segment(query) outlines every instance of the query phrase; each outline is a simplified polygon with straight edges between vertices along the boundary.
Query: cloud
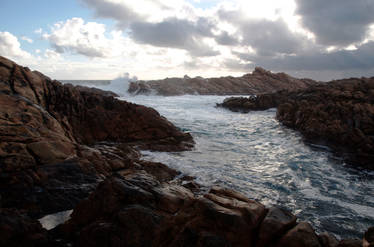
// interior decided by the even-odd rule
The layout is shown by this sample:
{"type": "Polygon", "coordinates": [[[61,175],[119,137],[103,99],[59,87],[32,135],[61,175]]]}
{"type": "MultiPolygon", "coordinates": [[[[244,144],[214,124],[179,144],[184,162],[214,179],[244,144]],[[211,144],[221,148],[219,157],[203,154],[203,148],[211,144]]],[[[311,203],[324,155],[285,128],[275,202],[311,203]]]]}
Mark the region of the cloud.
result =
{"type": "Polygon", "coordinates": [[[257,56],[252,54],[236,52],[238,60],[227,60],[225,65],[233,69],[246,68],[250,68],[255,66],[259,66],[276,71],[282,71],[295,74],[304,77],[310,76],[313,78],[321,80],[328,80],[339,77],[356,76],[373,76],[374,66],[374,57],[370,54],[374,54],[374,40],[358,47],[356,50],[337,50],[333,52],[306,52],[296,55],[287,55],[270,59],[266,57],[257,56]],[[245,62],[250,62],[253,66],[245,66],[245,62]]]}
{"type": "Polygon", "coordinates": [[[118,26],[122,28],[127,27],[129,23],[133,21],[140,20],[141,18],[140,14],[136,13],[131,7],[119,1],[87,0],[80,0],[83,2],[89,7],[94,10],[96,18],[97,17],[110,18],[118,21],[118,26]]]}
{"type": "Polygon", "coordinates": [[[42,34],[43,30],[42,28],[39,28],[35,30],[34,29],[34,33],[38,34],[42,34]]]}
{"type": "Polygon", "coordinates": [[[33,43],[33,40],[32,39],[25,36],[22,36],[21,39],[29,43],[33,43]]]}
{"type": "MultiPolygon", "coordinates": [[[[57,60],[61,59],[61,54],[55,51],[50,49],[46,49],[44,53],[44,57],[48,59],[52,59],[57,60]]],[[[40,54],[40,51],[39,52],[40,54]]]]}
{"type": "Polygon", "coordinates": [[[317,42],[324,45],[343,46],[347,46],[353,43],[360,42],[364,40],[370,24],[374,23],[374,1],[368,0],[331,0],[327,1],[323,0],[296,0],[297,6],[296,13],[300,15],[303,26],[312,32],[316,37],[317,42]]]}
{"type": "Polygon", "coordinates": [[[302,49],[304,41],[306,43],[306,38],[299,34],[292,32],[287,25],[284,20],[280,19],[273,21],[263,19],[261,20],[256,20],[244,21],[240,23],[241,27],[241,31],[243,36],[242,44],[251,46],[259,54],[263,56],[272,56],[276,54],[292,54],[296,53],[302,49]]]}
{"type": "Polygon", "coordinates": [[[0,32],[0,54],[3,56],[9,57],[13,59],[27,59],[31,57],[31,54],[21,49],[21,46],[19,42],[17,37],[12,34],[8,32],[0,32]]]}
{"type": "Polygon", "coordinates": [[[59,53],[63,53],[68,52],[76,54],[80,54],[89,57],[108,57],[118,55],[120,54],[121,50],[116,48],[121,48],[122,36],[121,32],[112,32],[112,38],[107,38],[105,34],[106,32],[105,25],[94,22],[87,22],[86,24],[82,18],[73,18],[65,21],[56,23],[52,28],[51,33],[44,33],[43,38],[49,41],[52,47],[59,53]]]}
{"type": "Polygon", "coordinates": [[[176,48],[187,50],[193,55],[198,56],[212,56],[219,55],[219,52],[215,50],[210,46],[202,41],[204,37],[213,37],[212,26],[206,19],[200,19],[194,22],[172,18],[159,23],[136,22],[131,25],[131,37],[136,41],[140,43],[149,44],[154,46],[176,48]]]}

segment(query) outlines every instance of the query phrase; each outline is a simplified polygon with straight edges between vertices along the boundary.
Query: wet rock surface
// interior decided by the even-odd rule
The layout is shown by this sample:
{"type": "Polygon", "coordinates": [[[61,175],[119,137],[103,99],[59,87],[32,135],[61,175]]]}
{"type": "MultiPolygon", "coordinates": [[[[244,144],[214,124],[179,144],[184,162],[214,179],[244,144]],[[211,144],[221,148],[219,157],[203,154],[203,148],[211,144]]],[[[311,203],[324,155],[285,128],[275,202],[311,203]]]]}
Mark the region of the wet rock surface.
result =
{"type": "Polygon", "coordinates": [[[187,76],[183,78],[167,78],[163,80],[142,81],[132,82],[128,90],[131,93],[136,95],[141,94],[155,94],[167,96],[190,94],[209,95],[243,95],[275,92],[282,90],[295,90],[305,88],[310,85],[318,83],[309,79],[298,79],[290,76],[284,73],[273,73],[257,66],[254,71],[241,77],[235,77],[205,78],[199,77],[191,78],[187,76]]]}

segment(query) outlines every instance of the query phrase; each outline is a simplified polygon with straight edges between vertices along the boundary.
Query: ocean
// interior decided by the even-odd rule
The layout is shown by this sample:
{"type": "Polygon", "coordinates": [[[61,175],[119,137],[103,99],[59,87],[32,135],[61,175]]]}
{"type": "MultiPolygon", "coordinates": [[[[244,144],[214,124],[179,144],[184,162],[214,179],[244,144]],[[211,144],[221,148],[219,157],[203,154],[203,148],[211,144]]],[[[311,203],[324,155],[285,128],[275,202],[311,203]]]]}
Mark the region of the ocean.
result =
{"type": "Polygon", "coordinates": [[[182,130],[191,133],[196,143],[195,149],[191,151],[170,153],[143,151],[143,159],[161,162],[180,171],[184,174],[196,177],[197,182],[208,187],[218,185],[230,188],[238,191],[253,199],[257,200],[269,207],[275,205],[289,210],[298,217],[299,221],[309,221],[318,232],[328,231],[338,237],[351,238],[362,238],[362,233],[370,226],[374,226],[374,172],[355,169],[345,164],[326,147],[305,143],[299,133],[283,126],[275,119],[276,109],[252,112],[245,114],[231,112],[227,110],[215,107],[215,103],[220,103],[228,96],[206,96],[192,95],[165,97],[153,95],[149,96],[131,96],[126,94],[126,85],[119,81],[104,84],[90,81],[78,82],[70,81],[71,83],[96,87],[117,92],[121,95],[120,99],[152,107],[182,130]]]}

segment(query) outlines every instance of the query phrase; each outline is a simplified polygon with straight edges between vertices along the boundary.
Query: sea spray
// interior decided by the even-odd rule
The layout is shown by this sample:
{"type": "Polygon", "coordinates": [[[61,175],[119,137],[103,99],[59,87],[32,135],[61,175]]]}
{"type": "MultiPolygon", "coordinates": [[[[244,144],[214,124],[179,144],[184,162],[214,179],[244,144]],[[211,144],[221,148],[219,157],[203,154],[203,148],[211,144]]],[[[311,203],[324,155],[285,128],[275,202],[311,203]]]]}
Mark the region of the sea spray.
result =
{"type": "Polygon", "coordinates": [[[99,86],[100,89],[114,92],[120,96],[126,96],[129,94],[128,91],[129,86],[131,82],[134,82],[138,80],[136,76],[132,76],[132,78],[129,73],[125,73],[115,79],[111,81],[109,85],[99,86]]]}

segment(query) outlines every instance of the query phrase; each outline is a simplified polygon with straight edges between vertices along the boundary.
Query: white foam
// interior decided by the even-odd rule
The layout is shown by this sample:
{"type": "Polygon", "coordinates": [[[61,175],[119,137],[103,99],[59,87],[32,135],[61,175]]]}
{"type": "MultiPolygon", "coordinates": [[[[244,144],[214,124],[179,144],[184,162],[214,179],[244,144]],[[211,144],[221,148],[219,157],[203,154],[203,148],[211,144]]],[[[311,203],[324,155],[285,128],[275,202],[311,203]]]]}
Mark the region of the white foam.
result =
{"type": "Polygon", "coordinates": [[[124,74],[111,81],[109,85],[98,86],[98,88],[102,89],[103,90],[111,91],[117,94],[122,97],[124,96],[128,96],[129,95],[128,90],[130,83],[133,82],[137,81],[137,77],[136,76],[132,76],[132,78],[129,73],[124,73],[124,74]]]}

